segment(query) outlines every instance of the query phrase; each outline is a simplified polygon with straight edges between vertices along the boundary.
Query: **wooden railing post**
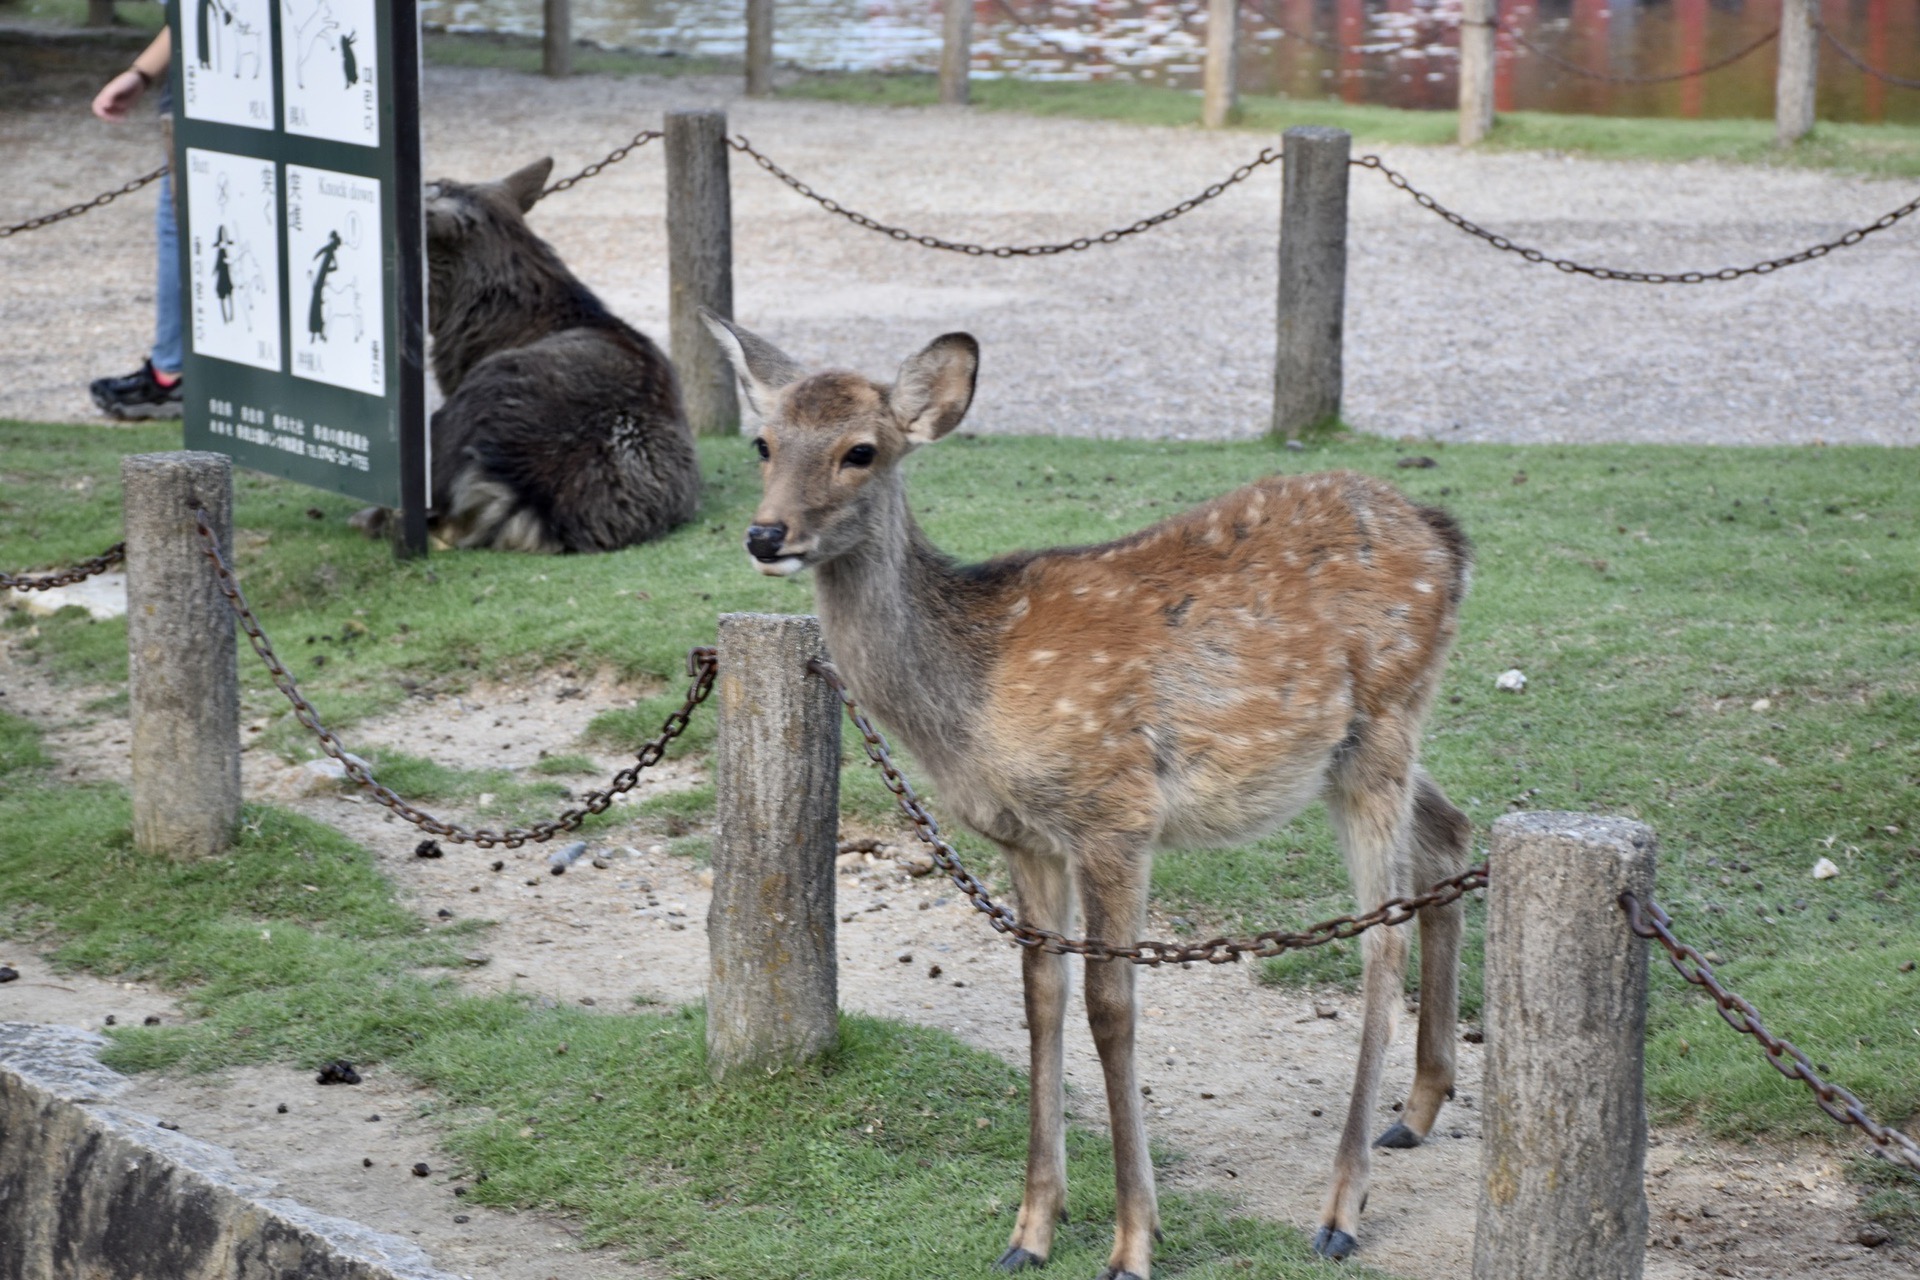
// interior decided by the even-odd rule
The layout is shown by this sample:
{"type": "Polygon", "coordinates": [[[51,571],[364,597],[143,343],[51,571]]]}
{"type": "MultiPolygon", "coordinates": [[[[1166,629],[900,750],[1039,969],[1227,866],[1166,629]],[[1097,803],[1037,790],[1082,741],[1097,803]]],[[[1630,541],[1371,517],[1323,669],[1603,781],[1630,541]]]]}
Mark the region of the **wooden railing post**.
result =
{"type": "Polygon", "coordinates": [[[739,431],[740,417],[733,370],[701,318],[703,308],[730,320],[733,310],[731,263],[730,184],[726,114],[718,110],[669,111],[665,118],[670,306],[670,354],[679,376],[689,424],[696,435],[728,436],[739,431]]]}
{"type": "Polygon", "coordinates": [[[1209,0],[1206,33],[1206,47],[1203,74],[1202,125],[1207,128],[1221,128],[1233,122],[1238,116],[1237,80],[1237,44],[1239,0],[1209,0]]]}
{"type": "Polygon", "coordinates": [[[745,88],[747,96],[757,98],[772,94],[774,0],[746,0],[745,88]]]}
{"type": "Polygon", "coordinates": [[[122,463],[127,574],[132,814],[135,847],[141,852],[186,859],[213,856],[228,848],[237,826],[241,804],[238,677],[235,622],[197,534],[194,505],[205,508],[224,555],[231,559],[232,461],[225,455],[203,451],[124,456],[122,463]]]}
{"type": "Polygon", "coordinates": [[[807,670],[810,661],[825,654],[818,620],[812,617],[735,613],[719,618],[717,701],[719,717],[716,782],[719,828],[713,856],[714,888],[709,914],[708,1064],[715,1078],[742,1067],[762,1068],[802,1062],[833,1046],[838,1035],[835,873],[839,805],[840,705],[830,685],[807,670]]]}
{"type": "Polygon", "coordinates": [[[1783,0],[1776,81],[1776,144],[1783,147],[1792,145],[1811,131],[1815,121],[1819,43],[1818,10],[1815,0],[1783,0]]]}
{"type": "Polygon", "coordinates": [[[1644,1047],[1649,960],[1646,944],[1632,932],[1617,900],[1624,891],[1650,902],[1654,885],[1655,835],[1631,820],[1574,813],[1541,812],[1507,815],[1493,826],[1490,848],[1485,980],[1482,1181],[1472,1275],[1478,1280],[1640,1280],[1646,1245],[1644,1047]]]}
{"type": "Polygon", "coordinates": [[[1497,19],[1497,0],[1463,0],[1460,34],[1460,59],[1458,93],[1458,142],[1464,146],[1476,144],[1489,133],[1494,122],[1495,90],[1495,26],[1497,19]]]}
{"type": "Polygon", "coordinates": [[[1292,439],[1338,420],[1343,382],[1342,356],[1350,143],[1347,131],[1321,126],[1300,126],[1285,130],[1277,308],[1277,335],[1272,428],[1275,438],[1292,439]]]}
{"type": "Polygon", "coordinates": [[[947,105],[967,105],[970,99],[970,69],[973,11],[973,0],[943,0],[943,41],[939,75],[939,101],[947,105]]]}
{"type": "Polygon", "coordinates": [[[545,75],[558,78],[570,76],[572,68],[572,50],[570,0],[544,0],[544,19],[542,68],[545,75]]]}

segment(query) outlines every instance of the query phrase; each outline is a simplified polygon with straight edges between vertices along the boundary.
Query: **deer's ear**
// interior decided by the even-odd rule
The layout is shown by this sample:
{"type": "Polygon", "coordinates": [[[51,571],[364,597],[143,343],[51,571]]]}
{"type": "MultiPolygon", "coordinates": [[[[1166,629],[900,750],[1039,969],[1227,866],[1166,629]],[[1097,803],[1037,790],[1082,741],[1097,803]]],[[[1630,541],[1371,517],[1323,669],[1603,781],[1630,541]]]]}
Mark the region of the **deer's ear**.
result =
{"type": "Polygon", "coordinates": [[[771,416],[778,391],[804,376],[804,368],[772,344],[742,327],[703,308],[702,318],[734,369],[742,394],[754,412],[763,420],[771,416]]]}
{"type": "Polygon", "coordinates": [[[502,179],[500,184],[522,213],[527,213],[541,199],[553,167],[553,161],[550,156],[531,163],[502,179]]]}
{"type": "Polygon", "coordinates": [[[907,432],[908,440],[915,445],[933,443],[946,435],[961,422],[973,398],[979,360],[979,344],[967,333],[950,333],[936,339],[924,349],[904,363],[889,396],[889,405],[907,432]]]}

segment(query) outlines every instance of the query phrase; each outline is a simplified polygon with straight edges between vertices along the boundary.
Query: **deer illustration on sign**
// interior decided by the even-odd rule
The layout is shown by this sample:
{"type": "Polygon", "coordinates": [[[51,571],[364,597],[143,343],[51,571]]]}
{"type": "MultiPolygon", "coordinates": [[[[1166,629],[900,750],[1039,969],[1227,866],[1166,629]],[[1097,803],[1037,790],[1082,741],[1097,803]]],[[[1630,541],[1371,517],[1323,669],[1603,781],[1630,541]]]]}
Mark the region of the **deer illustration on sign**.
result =
{"type": "MultiPolygon", "coordinates": [[[[1361,908],[1423,890],[1466,868],[1470,825],[1418,763],[1421,730],[1453,640],[1470,573],[1469,543],[1446,512],[1414,505],[1385,482],[1355,473],[1268,477],[1129,537],[1098,546],[1023,552],[962,566],[935,548],[909,514],[901,461],[955,430],[974,397],[979,345],[967,334],[946,334],[907,361],[891,386],[839,369],[812,373],[748,330],[708,317],[759,423],[762,496],[745,541],[754,566],[772,576],[815,570],[815,601],[829,652],[853,692],[897,733],[934,778],[943,804],[1005,852],[1024,921],[1070,934],[1077,901],[1088,934],[1121,945],[1142,936],[1152,853],[1158,847],[1218,847],[1254,839],[1324,798],[1361,908]]],[[[1133,965],[1088,962],[1085,1005],[1106,1081],[1117,1185],[1115,1238],[1104,1280],[1145,1280],[1160,1222],[1134,1060],[1136,1015],[1133,965]]],[[[1026,1192],[1000,1268],[1015,1271],[1045,1262],[1066,1205],[1063,1052],[1068,960],[1030,948],[1021,953],[1032,1058],[1026,1192]]],[[[1369,1134],[1410,950],[1404,931],[1378,928],[1364,935],[1364,1008],[1354,1089],[1313,1247],[1331,1259],[1352,1253],[1370,1174],[1369,1134]]],[[[1373,1145],[1419,1146],[1453,1088],[1461,905],[1421,910],[1422,981],[1415,1077],[1402,1116],[1373,1145]]]]}

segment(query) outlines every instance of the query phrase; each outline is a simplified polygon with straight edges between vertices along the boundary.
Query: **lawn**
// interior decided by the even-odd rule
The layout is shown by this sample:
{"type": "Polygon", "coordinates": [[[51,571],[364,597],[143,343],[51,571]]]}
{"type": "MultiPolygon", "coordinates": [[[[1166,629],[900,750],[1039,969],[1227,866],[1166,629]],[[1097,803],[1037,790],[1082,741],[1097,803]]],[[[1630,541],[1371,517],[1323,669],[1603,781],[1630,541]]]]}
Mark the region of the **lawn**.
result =
{"type": "MultiPolygon", "coordinates": [[[[1479,549],[1458,652],[1428,733],[1427,763],[1478,828],[1517,808],[1572,808],[1638,816],[1661,835],[1660,893],[1683,935],[1717,956],[1721,975],[1888,1121],[1920,1114],[1920,973],[1900,966],[1919,958],[1920,580],[1914,570],[1920,454],[1868,448],[1722,449],[1634,446],[1402,446],[1361,436],[1323,440],[1296,454],[1261,445],[956,437],[910,463],[915,504],[933,538],[963,556],[1121,534],[1262,473],[1347,467],[1383,474],[1458,514],[1479,549]],[[1493,677],[1512,666],[1529,676],[1525,694],[1497,693],[1493,677]],[[1395,465],[1416,448],[1438,462],[1429,470],[1395,465]],[[1840,866],[1837,878],[1811,878],[1821,856],[1840,866]]],[[[410,692],[555,667],[612,671],[661,690],[637,709],[602,716],[595,735],[628,745],[651,733],[678,694],[684,650],[711,641],[720,610],[807,611],[809,586],[752,574],[738,546],[757,489],[746,444],[705,442],[707,498],[699,520],[660,543],[607,556],[545,559],[469,552],[402,565],[343,526],[352,503],[242,472],[236,502],[238,569],[263,619],[311,696],[351,743],[354,719],[402,705],[410,692]]],[[[115,535],[120,452],[177,447],[177,429],[113,430],[0,423],[0,569],[21,570],[91,555],[115,535]]],[[[1723,1136],[1835,1134],[1831,1124],[1662,966],[1656,970],[1648,1085],[1658,1119],[1694,1121],[1723,1136]]],[[[1163,855],[1154,873],[1157,909],[1186,935],[1308,921],[1347,909],[1325,820],[1317,816],[1245,850],[1163,855]]],[[[61,615],[20,636],[21,656],[68,682],[110,688],[124,678],[124,625],[61,615]]],[[[26,799],[0,819],[5,901],[40,904],[45,889],[26,799]]],[[[131,961],[93,937],[107,926],[23,907],[86,964],[109,970],[131,961]]],[[[1352,983],[1355,949],[1337,946],[1268,966],[1268,981],[1352,983]]],[[[294,749],[300,737],[249,656],[247,714],[277,719],[272,740],[294,749]]],[[[367,1029],[376,1056],[399,1051],[454,1094],[467,1085],[424,1044],[402,1049],[367,1029]]],[[[870,819],[884,813],[884,793],[849,752],[848,805],[870,819]]],[[[238,1051],[215,1031],[170,1031],[202,1065],[238,1051]]],[[[410,789],[449,795],[481,790],[474,779],[415,767],[410,789]]],[[[885,1054],[955,1053],[899,1029],[873,1028],[885,1054]]],[[[418,940],[394,937],[391,965],[416,972],[418,940]]],[[[1470,1016],[1478,1000],[1478,919],[1467,977],[1470,1016]]],[[[211,1025],[238,1025],[222,1010],[236,995],[207,998],[211,1025]]],[[[298,1040],[261,1036],[279,1055],[305,1052],[298,1040]]],[[[526,1183],[525,1199],[561,1196],[556,1183],[526,1183]]],[[[681,802],[697,825],[710,792],[681,802]]],[[[542,809],[538,778],[524,778],[527,804],[542,809]]],[[[137,1028],[121,1052],[152,1056],[137,1028]]],[[[1016,1160],[994,1184],[1013,1195],[1016,1160]]]]}

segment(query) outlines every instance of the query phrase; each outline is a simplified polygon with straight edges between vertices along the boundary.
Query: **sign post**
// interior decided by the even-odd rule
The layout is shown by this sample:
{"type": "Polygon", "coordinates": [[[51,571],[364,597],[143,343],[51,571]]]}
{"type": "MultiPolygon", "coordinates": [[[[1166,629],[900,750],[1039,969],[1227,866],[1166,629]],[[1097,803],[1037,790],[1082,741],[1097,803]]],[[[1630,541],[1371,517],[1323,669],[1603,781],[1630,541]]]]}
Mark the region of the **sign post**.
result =
{"type": "Polygon", "coordinates": [[[429,493],[423,362],[424,302],[422,183],[419,146],[419,31],[416,0],[173,0],[174,190],[180,216],[181,271],[187,308],[185,448],[225,453],[241,465],[396,509],[396,554],[424,554],[429,493]]]}

